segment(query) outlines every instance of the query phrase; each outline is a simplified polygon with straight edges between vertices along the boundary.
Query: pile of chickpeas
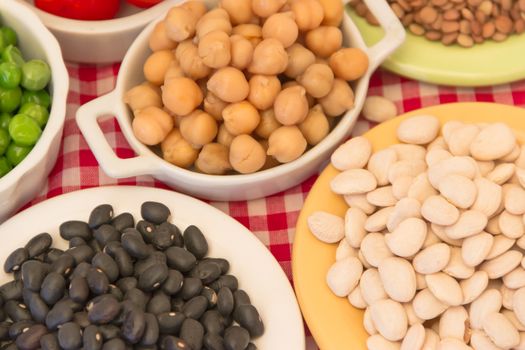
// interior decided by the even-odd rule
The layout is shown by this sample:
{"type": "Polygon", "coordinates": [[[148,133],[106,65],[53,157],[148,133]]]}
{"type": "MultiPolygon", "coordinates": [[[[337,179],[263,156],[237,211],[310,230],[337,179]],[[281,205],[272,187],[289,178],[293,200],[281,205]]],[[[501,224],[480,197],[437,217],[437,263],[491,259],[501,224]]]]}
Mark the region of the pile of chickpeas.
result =
{"type": "Polygon", "coordinates": [[[343,47],[343,35],[340,28],[344,10],[342,0],[220,0],[216,8],[208,10],[202,1],[188,1],[170,10],[163,21],[157,24],[148,41],[152,52],[144,64],[144,83],[126,92],[125,101],[134,112],[133,127],[135,137],[148,146],[159,145],[165,160],[180,167],[189,168],[208,174],[252,173],[297,159],[310,147],[321,142],[337,122],[337,118],[353,107],[354,93],[350,84],[364,75],[368,67],[368,57],[361,49],[343,47]]]}

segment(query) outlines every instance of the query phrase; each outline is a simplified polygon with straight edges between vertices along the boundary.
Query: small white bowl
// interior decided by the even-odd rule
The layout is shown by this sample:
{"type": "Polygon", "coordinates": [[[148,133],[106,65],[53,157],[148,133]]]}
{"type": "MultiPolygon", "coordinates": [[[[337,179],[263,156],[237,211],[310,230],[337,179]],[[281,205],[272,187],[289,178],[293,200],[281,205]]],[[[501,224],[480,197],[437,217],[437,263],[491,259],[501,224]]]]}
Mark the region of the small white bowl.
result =
{"type": "MultiPolygon", "coordinates": [[[[370,63],[367,73],[354,85],[355,99],[355,106],[343,116],[338,124],[324,140],[295,161],[252,174],[217,176],[203,174],[180,168],[165,161],[137,139],[133,133],[131,124],[133,115],[122,100],[126,91],[144,81],[142,70],[143,64],[150,53],[148,46],[148,38],[156,23],[150,24],[139,36],[130,48],[123,61],[118,78],[116,89],[110,93],[82,106],[77,113],[77,122],[83,134],[101,166],[108,175],[117,178],[122,178],[149,174],[178,190],[202,198],[221,201],[244,200],[267,196],[287,189],[300,183],[316,172],[337,146],[349,136],[362,108],[367,92],[370,76],[386,57],[404,42],[405,34],[404,28],[390,8],[385,0],[366,0],[367,5],[379,20],[386,33],[385,37],[375,45],[369,48],[365,44],[358,30],[348,15],[343,19],[344,45],[363,49],[369,56],[370,63]],[[115,115],[126,138],[138,156],[130,159],[119,159],[109,145],[97,123],[97,119],[105,115],[115,115]]],[[[217,0],[206,0],[208,6],[216,4],[217,0]]]]}
{"type": "Polygon", "coordinates": [[[16,0],[31,8],[40,18],[56,37],[60,43],[65,59],[69,61],[96,64],[103,63],[120,62],[131,44],[148,23],[164,14],[180,0],[166,0],[148,9],[141,9],[123,2],[116,18],[111,20],[87,21],[68,19],[48,13],[37,8],[33,4],[33,0],[16,0]]]}
{"type": "Polygon", "coordinates": [[[19,46],[26,59],[42,59],[48,63],[52,72],[50,91],[52,98],[52,105],[48,122],[39,140],[33,149],[25,159],[9,173],[0,179],[0,224],[11,214],[37,195],[44,187],[48,176],[56,161],[61,140],[66,110],[66,105],[69,83],[69,76],[64,63],[59,45],[53,36],[45,27],[36,15],[26,7],[12,1],[0,1],[0,23],[12,27],[18,35],[19,46]]]}

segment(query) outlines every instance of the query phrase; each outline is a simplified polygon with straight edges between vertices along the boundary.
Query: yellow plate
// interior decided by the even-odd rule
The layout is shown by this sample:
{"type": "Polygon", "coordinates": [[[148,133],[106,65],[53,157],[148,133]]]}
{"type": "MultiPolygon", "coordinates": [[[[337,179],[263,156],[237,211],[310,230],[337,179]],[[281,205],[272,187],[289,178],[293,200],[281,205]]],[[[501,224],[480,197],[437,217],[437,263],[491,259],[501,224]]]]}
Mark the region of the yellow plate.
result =
{"type": "MultiPolygon", "coordinates": [[[[433,42],[421,37],[414,35],[407,31],[406,42],[382,64],[384,68],[401,75],[418,80],[437,84],[461,86],[482,86],[493,85],[515,81],[525,78],[525,66],[523,58],[525,51],[525,35],[515,35],[501,43],[489,41],[471,48],[463,48],[458,45],[446,46],[438,42],[433,42]]],[[[384,33],[381,28],[368,24],[366,20],[359,16],[353,11],[348,11],[359,29],[367,45],[371,45],[377,42],[383,37],[384,33]]]]}
{"type": "MultiPolygon", "coordinates": [[[[307,228],[307,217],[312,213],[320,210],[332,213],[343,217],[348,208],[341,196],[331,193],[330,182],[339,172],[330,165],[322,173],[314,185],[306,200],[298,220],[293,249],[292,266],[295,289],[303,315],[317,343],[322,350],[365,350],[367,335],[362,325],[363,312],[352,307],[346,298],[339,298],[332,294],[325,282],[326,273],[335,260],[336,244],[325,244],[315,238],[307,228]]],[[[398,142],[395,135],[395,130],[401,121],[411,115],[424,114],[436,115],[442,123],[453,119],[468,122],[505,122],[514,129],[520,142],[525,142],[525,109],[505,105],[485,103],[454,103],[422,109],[408,113],[378,126],[371,130],[365,135],[372,143],[375,152],[398,142]]]]}

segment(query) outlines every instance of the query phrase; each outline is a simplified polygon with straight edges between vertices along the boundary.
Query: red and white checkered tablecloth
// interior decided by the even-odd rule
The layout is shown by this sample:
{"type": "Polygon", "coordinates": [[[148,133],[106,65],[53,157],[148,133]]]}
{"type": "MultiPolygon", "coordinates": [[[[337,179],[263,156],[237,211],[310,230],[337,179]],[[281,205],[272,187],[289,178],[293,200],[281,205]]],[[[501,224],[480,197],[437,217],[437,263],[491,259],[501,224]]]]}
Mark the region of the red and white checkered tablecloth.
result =
{"type": "MultiPolygon", "coordinates": [[[[167,187],[149,176],[117,180],[109,177],[101,169],[76,125],[75,115],[79,106],[99,96],[111,91],[114,87],[120,64],[93,66],[68,64],[70,79],[70,91],[68,99],[63,141],[57,162],[49,177],[47,184],[38,197],[30,205],[64,193],[91,187],[111,185],[135,185],[161,187],[167,187]]],[[[296,222],[304,201],[316,178],[313,176],[302,184],[285,192],[257,200],[238,202],[212,202],[211,204],[233,217],[253,232],[270,250],[291,280],[291,254],[296,222]]],[[[399,77],[380,69],[371,79],[369,95],[382,95],[394,101],[401,113],[424,107],[445,103],[465,101],[477,101],[494,102],[525,107],[525,81],[493,87],[481,88],[455,88],[430,85],[399,77]]],[[[132,157],[134,153],[127,143],[114,119],[108,119],[102,122],[102,127],[110,143],[119,157],[132,157]]],[[[371,124],[361,118],[355,126],[354,135],[359,135],[370,128],[371,124]]],[[[315,349],[312,339],[308,337],[308,349],[315,349]]]]}

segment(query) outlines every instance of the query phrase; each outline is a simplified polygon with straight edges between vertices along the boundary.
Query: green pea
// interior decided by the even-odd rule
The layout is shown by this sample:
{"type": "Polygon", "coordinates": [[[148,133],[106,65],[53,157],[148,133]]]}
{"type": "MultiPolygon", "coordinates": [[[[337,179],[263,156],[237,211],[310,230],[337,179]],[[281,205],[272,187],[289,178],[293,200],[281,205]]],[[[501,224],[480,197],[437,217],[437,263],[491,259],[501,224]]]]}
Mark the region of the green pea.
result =
{"type": "Polygon", "coordinates": [[[1,178],[11,171],[13,167],[12,166],[8,159],[5,157],[0,157],[0,178],[1,178]]]}
{"type": "Polygon", "coordinates": [[[6,151],[11,141],[10,135],[6,129],[1,129],[0,127],[0,156],[4,154],[6,151]]]}
{"type": "Polygon", "coordinates": [[[5,62],[11,62],[16,64],[20,67],[24,66],[25,61],[23,58],[21,51],[16,46],[10,45],[3,50],[2,55],[2,60],[5,62]]]}
{"type": "Polygon", "coordinates": [[[25,63],[22,67],[22,79],[21,84],[24,88],[28,90],[35,91],[41,90],[45,88],[49,82],[51,78],[51,71],[47,63],[41,60],[32,60],[25,63]]]}
{"type": "Polygon", "coordinates": [[[30,152],[32,148],[33,147],[29,147],[21,146],[11,143],[8,148],[6,152],[6,156],[8,161],[13,165],[15,166],[22,162],[30,152]]]}
{"type": "Polygon", "coordinates": [[[0,32],[0,53],[2,53],[7,46],[8,46],[6,42],[6,40],[0,32]]]}
{"type": "Polygon", "coordinates": [[[4,62],[0,64],[0,86],[10,89],[17,87],[20,84],[22,76],[22,72],[20,68],[15,64],[11,62],[4,62]]]}
{"type": "Polygon", "coordinates": [[[1,112],[0,113],[0,128],[7,130],[11,119],[12,117],[9,113],[1,112]]]}
{"type": "Polygon", "coordinates": [[[0,28],[0,33],[2,34],[4,41],[6,44],[6,46],[11,45],[16,46],[17,44],[17,35],[15,31],[11,28],[6,26],[4,26],[0,28]]]}
{"type": "Polygon", "coordinates": [[[47,122],[49,118],[49,114],[48,109],[42,106],[32,102],[29,102],[22,105],[18,112],[19,114],[23,114],[28,116],[34,119],[38,124],[42,128],[47,122]]]}
{"type": "Polygon", "coordinates": [[[7,89],[0,86],[0,112],[5,112],[10,113],[14,111],[19,107],[21,100],[22,95],[22,91],[20,87],[16,87],[12,89],[7,89]]]}
{"type": "Polygon", "coordinates": [[[42,106],[48,109],[51,103],[51,99],[49,94],[46,90],[32,91],[24,90],[22,95],[21,104],[23,105],[27,103],[32,102],[42,106]]]}
{"type": "Polygon", "coordinates": [[[28,116],[23,114],[17,114],[12,118],[8,128],[10,136],[17,145],[22,146],[33,146],[38,140],[42,132],[39,125],[35,120],[28,116]]]}

